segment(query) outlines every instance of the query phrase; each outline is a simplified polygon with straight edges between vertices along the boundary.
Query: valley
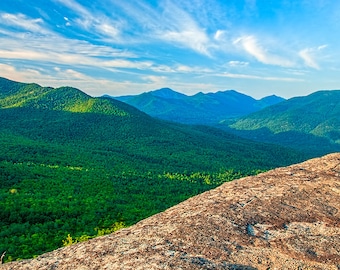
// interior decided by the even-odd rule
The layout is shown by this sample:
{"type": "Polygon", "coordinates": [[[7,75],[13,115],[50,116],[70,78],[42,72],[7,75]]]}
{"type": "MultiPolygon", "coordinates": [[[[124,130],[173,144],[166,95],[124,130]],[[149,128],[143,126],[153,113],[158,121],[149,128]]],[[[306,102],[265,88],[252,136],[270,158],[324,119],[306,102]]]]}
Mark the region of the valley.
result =
{"type": "Polygon", "coordinates": [[[0,253],[6,251],[5,262],[32,257],[57,248],[65,244],[89,239],[102,234],[111,232],[118,228],[131,225],[147,217],[164,210],[186,199],[234,179],[305,160],[307,156],[302,152],[271,144],[259,143],[242,138],[212,127],[178,124],[155,119],[125,103],[107,98],[93,98],[77,89],[69,87],[54,88],[16,82],[0,78],[0,144],[2,150],[0,156],[0,206],[2,210],[0,214],[0,253]]]}
{"type": "MultiPolygon", "coordinates": [[[[191,125],[176,122],[174,118],[164,120],[155,118],[125,103],[109,97],[92,97],[77,89],[70,87],[54,88],[16,82],[0,78],[0,144],[2,150],[0,156],[0,228],[0,252],[6,252],[5,262],[32,257],[62,246],[84,241],[134,224],[198,194],[216,187],[231,180],[299,162],[323,154],[339,151],[339,91],[321,91],[306,97],[275,101],[254,112],[233,117],[233,112],[226,121],[212,122],[208,125],[194,125],[200,122],[200,115],[215,115],[217,111],[203,112],[215,106],[206,104],[201,106],[191,125]]],[[[184,98],[181,94],[166,89],[155,91],[158,97],[167,100],[184,98]]],[[[230,95],[252,100],[237,93],[227,91],[216,95],[230,95]]],[[[169,111],[177,111],[177,105],[168,103],[169,111]]],[[[240,109],[248,107],[241,102],[233,107],[240,109]]],[[[160,107],[153,107],[156,112],[160,107]]]]}

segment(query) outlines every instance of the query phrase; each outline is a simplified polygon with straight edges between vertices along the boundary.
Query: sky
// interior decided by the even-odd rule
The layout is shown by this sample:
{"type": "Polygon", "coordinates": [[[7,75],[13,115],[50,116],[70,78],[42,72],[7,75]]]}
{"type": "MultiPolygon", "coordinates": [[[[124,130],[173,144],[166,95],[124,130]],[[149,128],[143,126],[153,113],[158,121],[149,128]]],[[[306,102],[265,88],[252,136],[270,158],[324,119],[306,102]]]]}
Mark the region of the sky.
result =
{"type": "Polygon", "coordinates": [[[0,77],[22,82],[34,82],[44,86],[74,86],[93,96],[108,94],[114,96],[133,95],[165,87],[189,95],[233,89],[258,99],[273,94],[286,98],[307,95],[318,90],[331,89],[340,89],[340,1],[328,0],[145,0],[0,0],[0,77]]]}

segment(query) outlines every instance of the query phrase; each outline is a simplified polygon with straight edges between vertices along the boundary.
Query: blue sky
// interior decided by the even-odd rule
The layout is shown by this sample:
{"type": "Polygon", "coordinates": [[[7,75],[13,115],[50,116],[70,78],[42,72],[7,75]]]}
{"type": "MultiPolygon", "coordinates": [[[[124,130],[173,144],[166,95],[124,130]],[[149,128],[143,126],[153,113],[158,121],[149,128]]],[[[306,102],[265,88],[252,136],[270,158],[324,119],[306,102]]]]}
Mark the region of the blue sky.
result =
{"type": "Polygon", "coordinates": [[[304,95],[323,89],[340,89],[340,1],[328,0],[186,0],[137,0],[0,0],[0,76],[23,82],[35,82],[45,86],[57,87],[66,85],[76,87],[93,96],[108,94],[115,96],[140,93],[165,87],[190,95],[200,92],[215,92],[221,90],[233,89],[257,98],[273,94],[287,98],[304,95]]]}

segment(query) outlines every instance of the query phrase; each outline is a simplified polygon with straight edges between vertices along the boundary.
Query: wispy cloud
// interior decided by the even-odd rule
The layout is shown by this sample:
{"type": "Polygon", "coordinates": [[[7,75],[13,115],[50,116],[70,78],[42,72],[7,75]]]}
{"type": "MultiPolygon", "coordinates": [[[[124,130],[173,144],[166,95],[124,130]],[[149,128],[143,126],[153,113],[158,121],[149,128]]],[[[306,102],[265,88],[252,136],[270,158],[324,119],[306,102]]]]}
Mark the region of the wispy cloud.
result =
{"type": "Polygon", "coordinates": [[[177,43],[183,46],[188,47],[202,54],[210,55],[209,48],[210,40],[203,28],[201,28],[195,20],[187,12],[170,2],[167,2],[164,11],[163,15],[167,18],[166,21],[167,24],[165,28],[162,32],[158,34],[160,38],[166,41],[173,42],[177,43]]]}
{"type": "Polygon", "coordinates": [[[317,61],[317,54],[322,50],[328,46],[326,45],[322,45],[316,48],[306,48],[302,50],[299,52],[299,56],[303,59],[306,66],[316,69],[320,69],[320,67],[317,61]]]}
{"type": "MultiPolygon", "coordinates": [[[[73,19],[75,23],[86,31],[90,31],[94,34],[98,34],[103,36],[114,40],[118,40],[120,32],[119,21],[116,21],[108,17],[102,12],[97,12],[99,11],[94,12],[83,6],[74,0],[53,0],[56,2],[61,4],[74,11],[75,15],[79,17],[73,19]]],[[[69,17],[66,22],[71,25],[69,17]]]]}
{"type": "Polygon", "coordinates": [[[286,58],[270,52],[262,46],[254,36],[244,36],[235,40],[234,43],[236,45],[240,45],[243,50],[244,50],[249,54],[256,58],[259,62],[266,64],[275,65],[285,67],[290,67],[294,66],[294,63],[290,60],[286,58]]]}
{"type": "Polygon", "coordinates": [[[230,67],[247,67],[249,64],[249,62],[242,61],[238,61],[232,60],[234,61],[229,61],[228,64],[230,67]]]}
{"type": "Polygon", "coordinates": [[[33,61],[45,63],[64,64],[78,66],[93,66],[101,68],[104,67],[130,67],[141,68],[151,65],[145,61],[131,61],[125,59],[137,58],[137,55],[124,49],[115,49],[110,46],[92,44],[86,41],[66,38],[44,27],[41,19],[33,19],[22,15],[2,13],[0,16],[0,22],[2,22],[7,18],[12,18],[6,24],[18,26],[18,30],[14,32],[0,27],[0,31],[3,35],[0,39],[1,46],[0,51],[0,58],[5,59],[14,60],[33,61]],[[33,32],[27,33],[27,29],[33,32]]]}
{"type": "Polygon", "coordinates": [[[194,66],[182,65],[178,65],[174,67],[177,72],[186,73],[203,74],[207,74],[215,72],[211,69],[206,67],[194,66]]]}
{"type": "Polygon", "coordinates": [[[148,75],[149,76],[144,76],[141,78],[149,83],[159,85],[165,85],[169,82],[168,81],[166,76],[162,76],[148,75]]]}
{"type": "Polygon", "coordinates": [[[103,68],[107,67],[128,68],[144,69],[152,66],[152,63],[148,61],[132,61],[121,59],[107,60],[106,58],[92,57],[85,54],[77,54],[70,52],[56,52],[44,50],[39,51],[35,50],[26,50],[17,48],[17,49],[12,51],[8,50],[0,50],[0,58],[6,59],[10,59],[32,61],[38,61],[51,63],[56,64],[62,64],[82,66],[89,66],[103,68]]]}
{"type": "Polygon", "coordinates": [[[230,78],[241,79],[253,79],[258,80],[273,81],[277,81],[296,82],[300,82],[304,80],[302,79],[297,78],[281,77],[261,76],[256,75],[244,74],[228,73],[224,73],[219,76],[221,76],[230,78]]]}
{"type": "Polygon", "coordinates": [[[0,20],[1,24],[6,25],[13,27],[22,29],[28,31],[44,34],[47,32],[43,26],[42,28],[43,20],[40,18],[34,18],[36,19],[29,18],[25,15],[20,13],[16,14],[4,13],[0,13],[0,20]]]}
{"type": "Polygon", "coordinates": [[[220,41],[225,41],[226,35],[227,35],[227,31],[225,30],[218,29],[215,33],[213,37],[214,37],[215,40],[220,41]]]}
{"type": "Polygon", "coordinates": [[[33,69],[29,69],[29,68],[19,70],[15,67],[11,65],[5,64],[0,63],[0,76],[5,77],[12,80],[26,82],[33,82],[38,78],[44,77],[43,76],[39,71],[33,69]]]}
{"type": "Polygon", "coordinates": [[[209,50],[209,40],[204,32],[200,31],[199,29],[194,26],[191,29],[190,26],[187,26],[186,29],[179,31],[176,30],[172,30],[166,31],[159,36],[162,39],[169,42],[173,42],[182,45],[180,46],[188,47],[202,54],[208,55],[209,56],[210,55],[209,50]]]}
{"type": "Polygon", "coordinates": [[[127,37],[130,42],[138,42],[142,43],[151,42],[165,42],[169,44],[192,50],[203,55],[210,55],[211,40],[203,27],[200,26],[198,21],[188,12],[173,2],[169,1],[160,1],[158,6],[152,6],[146,2],[140,1],[133,2],[127,1],[114,2],[126,15],[128,19],[124,24],[126,33],[134,32],[134,34],[127,37]]]}

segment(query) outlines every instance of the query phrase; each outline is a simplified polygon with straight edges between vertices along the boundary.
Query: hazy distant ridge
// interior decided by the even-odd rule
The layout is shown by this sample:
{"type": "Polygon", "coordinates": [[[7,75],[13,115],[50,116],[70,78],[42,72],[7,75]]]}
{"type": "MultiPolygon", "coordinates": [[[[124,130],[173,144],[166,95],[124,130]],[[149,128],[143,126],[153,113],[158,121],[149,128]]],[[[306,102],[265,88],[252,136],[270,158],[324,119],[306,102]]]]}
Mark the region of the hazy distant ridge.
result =
{"type": "Polygon", "coordinates": [[[127,103],[152,116],[163,119],[182,123],[195,124],[215,124],[223,120],[242,116],[254,112],[271,105],[284,101],[285,99],[274,95],[257,100],[249,96],[233,90],[220,91],[215,93],[198,93],[192,96],[185,95],[168,88],[163,88],[158,90],[143,93],[138,95],[120,96],[114,98],[127,103]]]}

